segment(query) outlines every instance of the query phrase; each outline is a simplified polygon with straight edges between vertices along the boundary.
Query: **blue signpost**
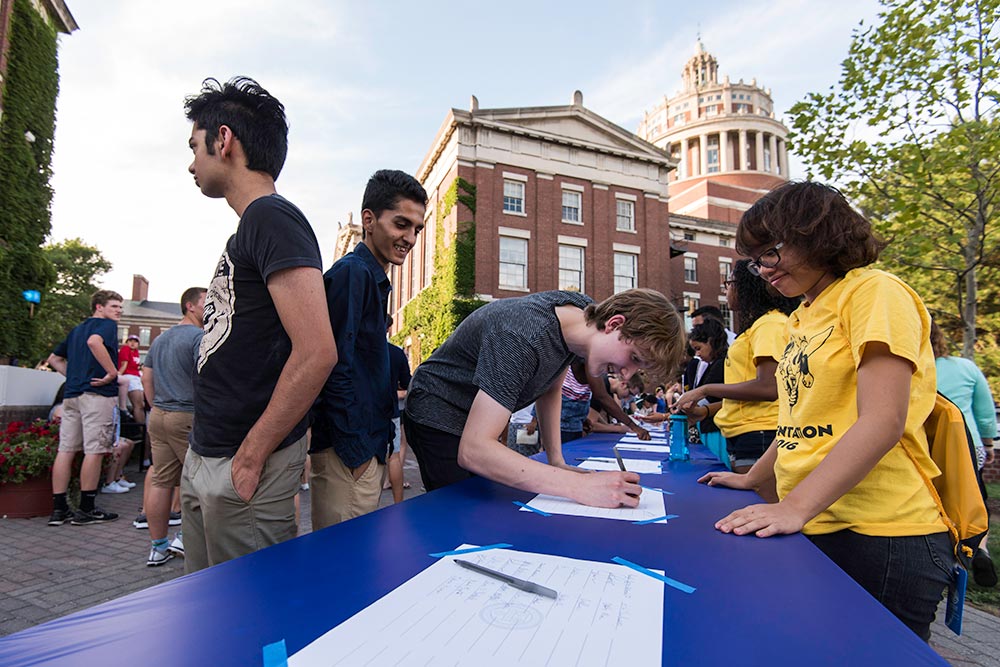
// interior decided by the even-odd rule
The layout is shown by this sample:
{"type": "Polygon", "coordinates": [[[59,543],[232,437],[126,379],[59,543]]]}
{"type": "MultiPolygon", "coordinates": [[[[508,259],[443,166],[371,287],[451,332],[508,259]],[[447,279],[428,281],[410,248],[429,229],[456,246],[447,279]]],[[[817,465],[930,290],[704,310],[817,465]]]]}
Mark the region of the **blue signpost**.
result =
{"type": "Polygon", "coordinates": [[[30,313],[30,317],[33,318],[33,311],[34,305],[40,303],[40,291],[36,290],[23,290],[22,295],[25,301],[29,302],[30,313]]]}

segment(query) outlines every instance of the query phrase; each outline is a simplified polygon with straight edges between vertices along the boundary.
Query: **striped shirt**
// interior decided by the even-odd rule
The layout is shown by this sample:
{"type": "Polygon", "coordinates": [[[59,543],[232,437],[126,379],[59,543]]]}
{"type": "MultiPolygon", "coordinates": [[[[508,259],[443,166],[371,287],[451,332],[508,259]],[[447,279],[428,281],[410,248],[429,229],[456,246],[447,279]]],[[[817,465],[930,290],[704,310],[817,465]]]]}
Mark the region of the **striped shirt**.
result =
{"type": "Polygon", "coordinates": [[[490,302],[469,315],[454,332],[414,373],[407,399],[407,414],[417,423],[456,435],[461,435],[475,396],[481,390],[511,412],[530,404],[540,397],[576,357],[566,346],[555,310],[559,306],[569,305],[583,309],[594,301],[590,297],[576,292],[551,291],[490,302]]]}

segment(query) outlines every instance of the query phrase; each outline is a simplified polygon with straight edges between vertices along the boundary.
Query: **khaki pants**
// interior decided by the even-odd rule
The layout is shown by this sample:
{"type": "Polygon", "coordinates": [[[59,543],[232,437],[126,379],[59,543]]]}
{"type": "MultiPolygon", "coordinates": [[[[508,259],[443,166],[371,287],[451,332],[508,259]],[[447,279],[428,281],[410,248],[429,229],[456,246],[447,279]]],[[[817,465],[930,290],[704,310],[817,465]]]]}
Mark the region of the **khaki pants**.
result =
{"type": "Polygon", "coordinates": [[[188,448],[188,436],[192,428],[193,412],[166,411],[154,407],[149,415],[148,429],[151,445],[153,467],[152,476],[152,486],[171,489],[180,483],[182,468],[188,448]]]}
{"type": "Polygon", "coordinates": [[[377,510],[381,493],[385,466],[373,457],[359,479],[355,481],[351,471],[341,460],[332,447],[311,454],[311,471],[310,484],[312,528],[316,531],[326,527],[377,510]]]}
{"type": "Polygon", "coordinates": [[[295,537],[296,533],[294,498],[299,490],[299,480],[303,471],[307,446],[304,437],[291,445],[272,454],[264,465],[257,489],[249,502],[243,501],[233,487],[231,471],[232,458],[204,458],[189,448],[185,460],[181,480],[181,494],[184,523],[185,571],[189,573],[235,558],[295,537]]]}

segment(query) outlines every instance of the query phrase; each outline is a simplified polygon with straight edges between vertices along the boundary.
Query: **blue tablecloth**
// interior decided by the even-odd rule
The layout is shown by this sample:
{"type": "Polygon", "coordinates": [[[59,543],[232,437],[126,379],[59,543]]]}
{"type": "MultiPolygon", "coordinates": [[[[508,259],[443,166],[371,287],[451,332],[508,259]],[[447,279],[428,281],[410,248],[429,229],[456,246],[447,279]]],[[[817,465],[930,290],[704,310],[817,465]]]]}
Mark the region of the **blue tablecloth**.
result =
{"type": "MultiPolygon", "coordinates": [[[[0,666],[48,665],[92,667],[121,661],[123,655],[142,652],[142,665],[172,667],[187,665],[242,666],[262,664],[262,647],[283,639],[290,655],[434,563],[431,553],[449,550],[462,543],[485,544],[508,542],[515,549],[607,562],[617,555],[697,588],[691,595],[665,587],[662,665],[942,665],[946,663],[800,535],[763,539],[720,534],[712,524],[730,511],[759,500],[753,493],[697,485],[698,476],[723,467],[716,460],[694,447],[692,461],[663,463],[663,475],[643,475],[643,484],[675,492],[665,497],[667,513],[679,515],[667,524],[634,525],[630,522],[554,515],[549,517],[518,510],[513,501],[527,502],[534,496],[478,477],[247,556],[0,639],[0,666]]],[[[593,435],[565,446],[567,460],[589,455],[608,456],[617,436],[593,435]]],[[[628,452],[627,458],[667,458],[663,455],[628,452]]]]}

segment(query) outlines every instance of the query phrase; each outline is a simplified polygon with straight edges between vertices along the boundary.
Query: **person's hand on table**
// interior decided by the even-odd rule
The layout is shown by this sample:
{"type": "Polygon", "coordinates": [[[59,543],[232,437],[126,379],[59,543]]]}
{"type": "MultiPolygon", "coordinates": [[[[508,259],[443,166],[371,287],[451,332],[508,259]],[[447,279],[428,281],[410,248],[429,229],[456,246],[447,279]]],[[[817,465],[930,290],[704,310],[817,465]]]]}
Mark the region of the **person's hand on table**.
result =
{"type": "Polygon", "coordinates": [[[651,413],[647,415],[635,415],[635,418],[642,421],[653,423],[662,422],[668,419],[669,415],[665,413],[651,413]]]}
{"type": "Polygon", "coordinates": [[[636,507],[639,503],[639,496],[642,490],[639,484],[640,477],[637,473],[631,472],[593,472],[583,477],[575,484],[571,498],[577,502],[587,506],[608,508],[629,507],[636,507]]]}
{"type": "Polygon", "coordinates": [[[651,439],[650,433],[644,428],[637,424],[630,427],[636,437],[640,440],[647,441],[651,439]]]}
{"type": "Polygon", "coordinates": [[[753,486],[749,482],[748,475],[721,471],[707,473],[698,479],[697,482],[711,486],[717,486],[730,488],[740,490],[752,490],[753,486]]]}
{"type": "Polygon", "coordinates": [[[791,534],[801,531],[808,519],[786,502],[780,502],[773,504],[755,504],[733,512],[716,523],[714,527],[724,533],[732,533],[736,535],[747,535],[752,533],[761,538],[784,534],[791,534]]]}

